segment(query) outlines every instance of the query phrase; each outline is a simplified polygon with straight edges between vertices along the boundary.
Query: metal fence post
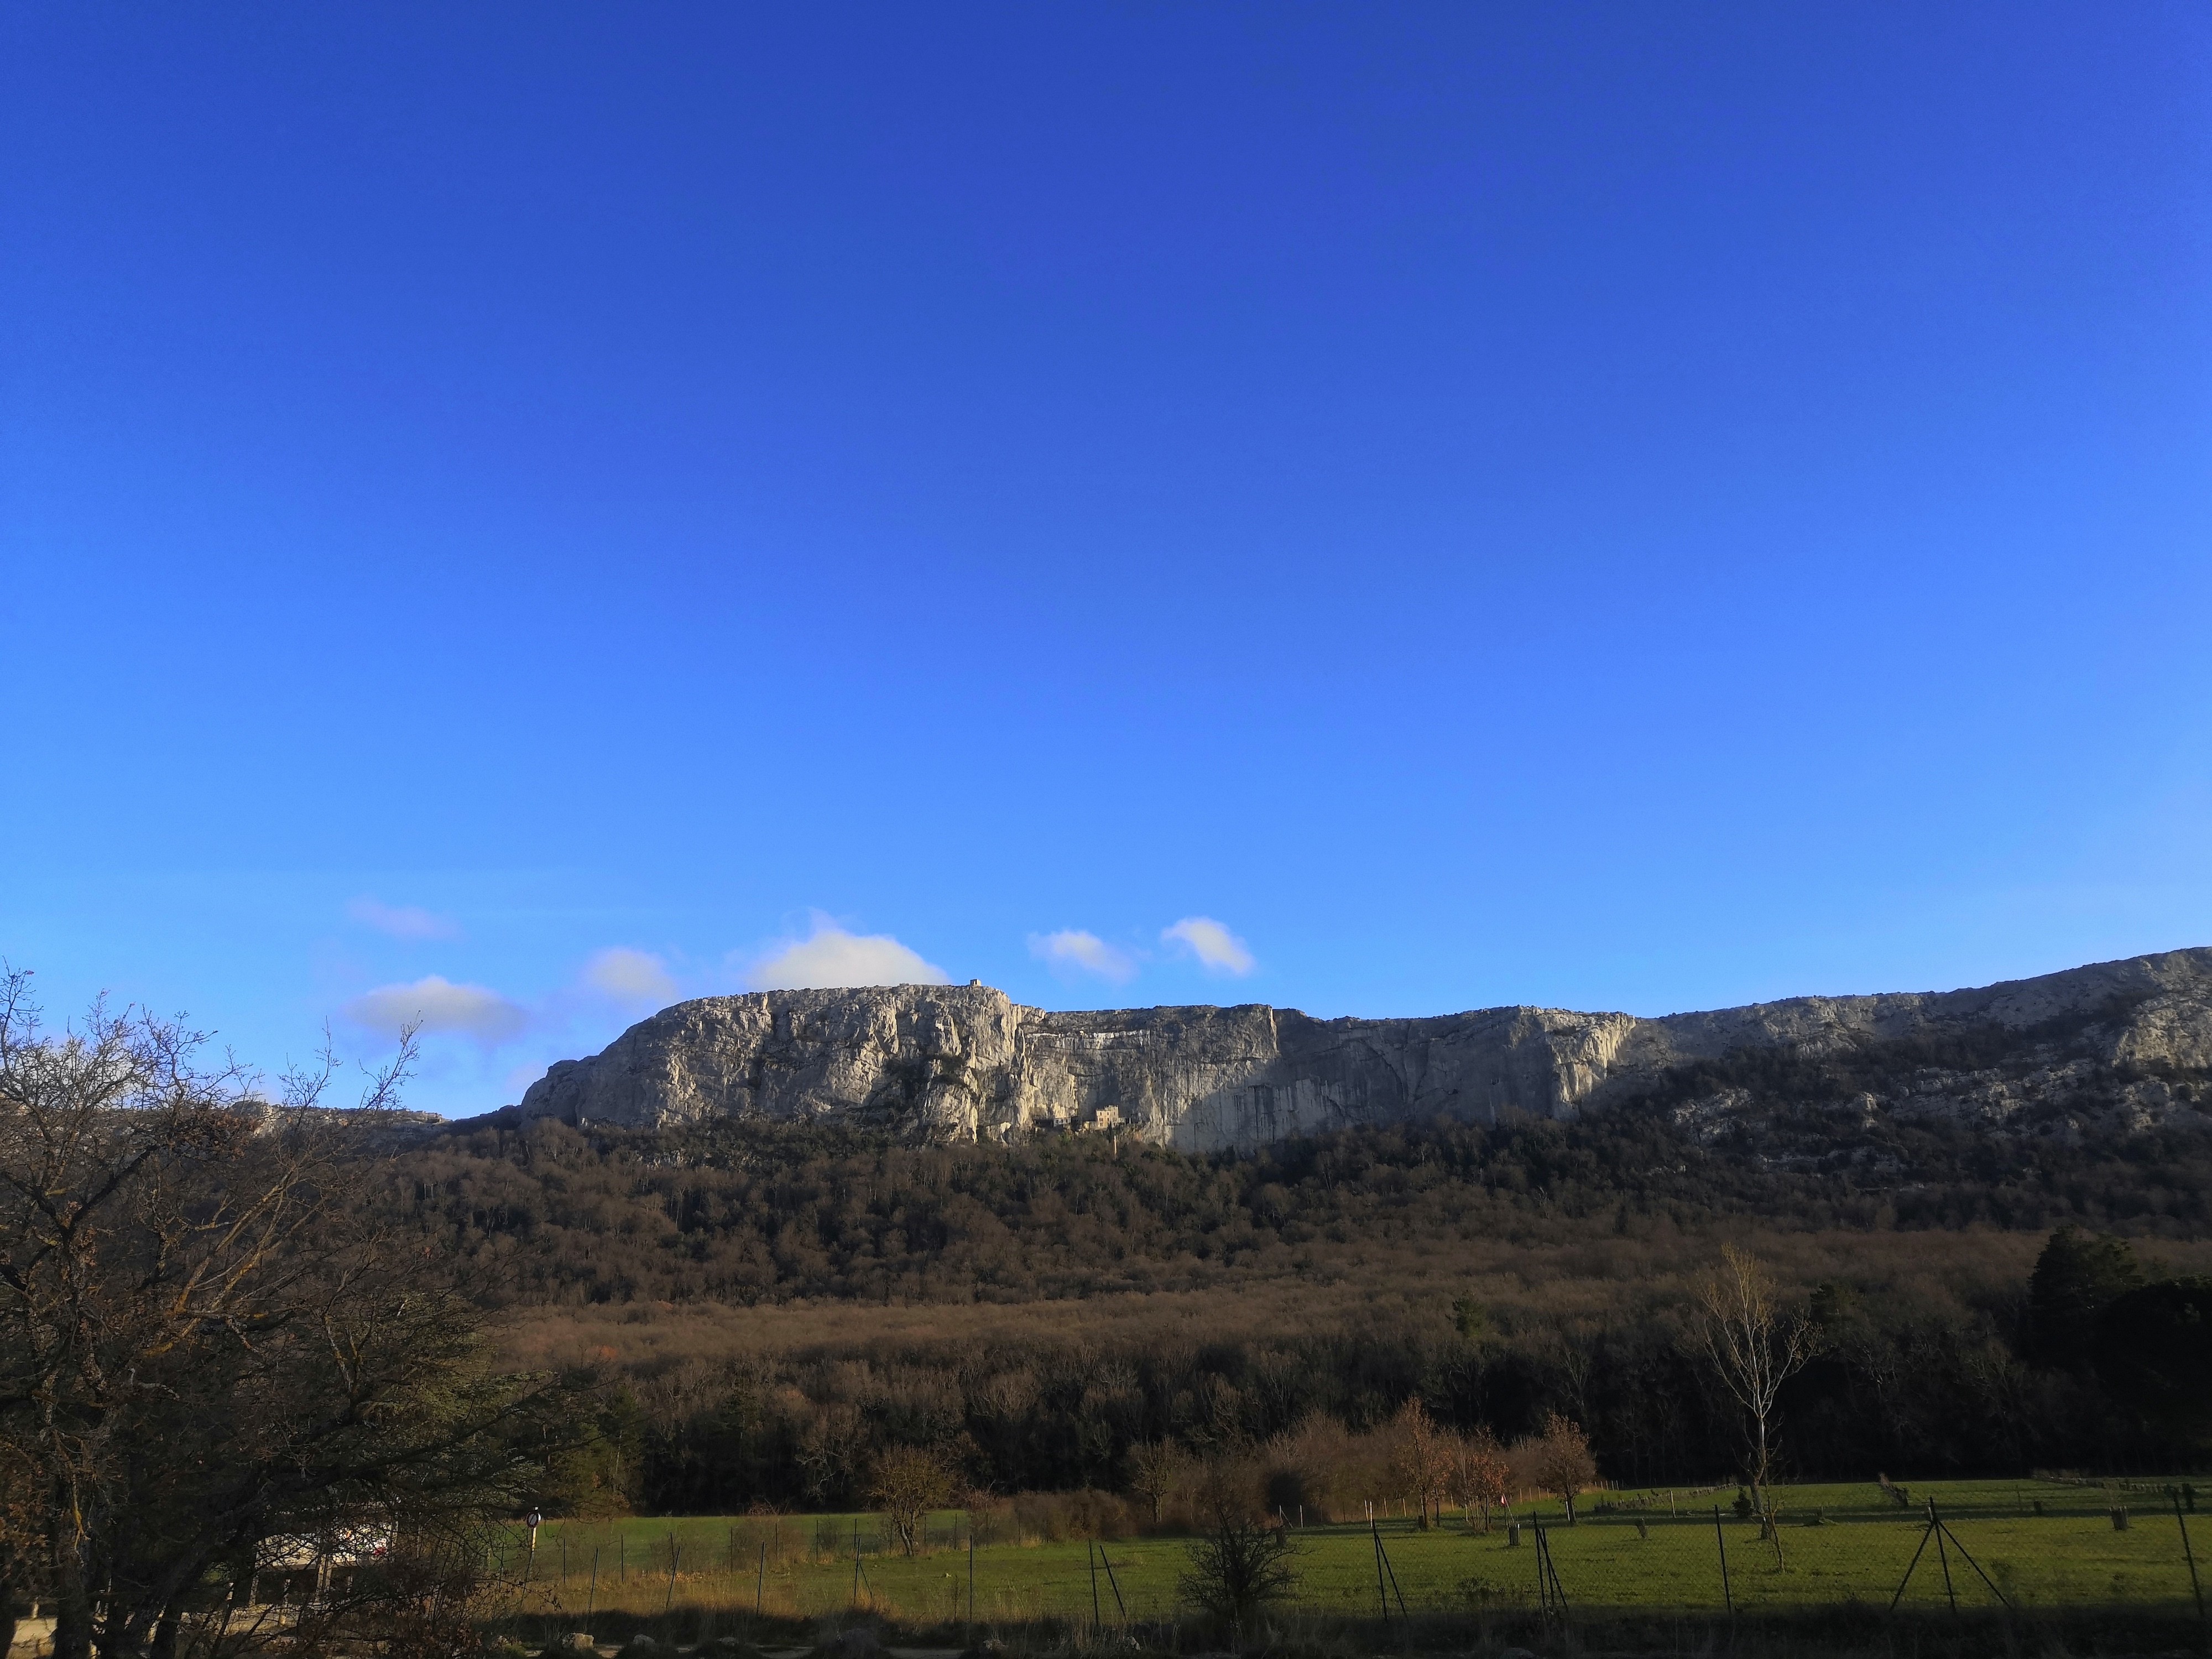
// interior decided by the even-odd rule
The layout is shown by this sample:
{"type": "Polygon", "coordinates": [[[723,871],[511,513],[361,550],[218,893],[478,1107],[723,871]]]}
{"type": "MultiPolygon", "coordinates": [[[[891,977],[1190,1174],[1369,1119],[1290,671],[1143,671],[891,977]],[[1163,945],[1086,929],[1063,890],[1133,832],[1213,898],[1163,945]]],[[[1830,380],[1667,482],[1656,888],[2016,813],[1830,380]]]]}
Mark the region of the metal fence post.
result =
{"type": "Polygon", "coordinates": [[[1955,1616],[1958,1611],[1954,1588],[1949,1570],[1944,1529],[1941,1523],[1935,1504],[1931,1498],[1928,1505],[1929,1528],[1935,1534],[1947,1597],[1951,1613],[1955,1616]]]}
{"type": "Polygon", "coordinates": [[[1892,1615],[1895,1613],[1923,1554],[1927,1544],[1935,1529],[1932,1520],[1929,1526],[1923,1528],[1922,1537],[1893,1598],[1888,1611],[1892,1615]]]}
{"type": "Polygon", "coordinates": [[[1725,1539],[1720,1507],[1716,1504],[1712,1510],[1718,1553],[1725,1610],[1732,1620],[1734,1613],[1732,1592],[1726,1556],[1725,1539]]]}
{"type": "Polygon", "coordinates": [[[1545,1537],[1541,1523],[1532,1516],[1533,1545],[1532,1558],[1537,1583],[1540,1617],[1548,1629],[1550,1616],[1549,1589],[1545,1572],[1545,1537]]]}
{"type": "Polygon", "coordinates": [[[1122,1623],[1126,1626],[1128,1617],[1126,1602],[1118,1586],[1118,1579],[1101,1541],[1098,1547],[1098,1558],[1107,1574],[1109,1585],[1116,1600],[1118,1613],[1122,1623]]]}
{"type": "MultiPolygon", "coordinates": [[[[2201,1625],[2205,1622],[2205,1606],[2197,1569],[2194,1561],[2193,1552],[2187,1530],[2181,1493],[2177,1488],[2172,1494],[2175,1514],[2179,1529],[2197,1610],[2201,1625]]],[[[2206,1639],[2207,1648],[2212,1648],[2212,1628],[2207,1628],[2206,1639]]]]}
{"type": "Polygon", "coordinates": [[[1367,1507],[1375,1556],[1379,1611],[1388,1632],[1389,1623],[1389,1606],[1385,1589],[1382,1549],[1371,1502],[1367,1507]]]}
{"type": "Polygon", "coordinates": [[[1093,1631],[1095,1636],[1103,1627],[1098,1592],[1096,1541],[1086,1539],[1086,1558],[1089,1571],[1091,1595],[1093,1605],[1093,1631]]]}

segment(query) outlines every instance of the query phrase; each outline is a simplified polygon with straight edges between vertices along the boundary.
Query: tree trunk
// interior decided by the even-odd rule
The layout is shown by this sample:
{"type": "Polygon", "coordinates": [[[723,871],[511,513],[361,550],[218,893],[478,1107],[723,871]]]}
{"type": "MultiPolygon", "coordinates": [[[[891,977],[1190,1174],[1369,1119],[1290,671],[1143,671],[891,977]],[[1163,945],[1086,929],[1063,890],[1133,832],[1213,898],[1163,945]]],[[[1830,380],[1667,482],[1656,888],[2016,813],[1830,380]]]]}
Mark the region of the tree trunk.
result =
{"type": "Polygon", "coordinates": [[[52,1659],[90,1659],[94,1636],[92,1609],[81,1585],[66,1586],[58,1601],[52,1650],[52,1659]]]}
{"type": "Polygon", "coordinates": [[[149,1652],[150,1659],[176,1659],[181,1622],[181,1606],[173,1601],[163,1608],[154,1632],[149,1652]]]}

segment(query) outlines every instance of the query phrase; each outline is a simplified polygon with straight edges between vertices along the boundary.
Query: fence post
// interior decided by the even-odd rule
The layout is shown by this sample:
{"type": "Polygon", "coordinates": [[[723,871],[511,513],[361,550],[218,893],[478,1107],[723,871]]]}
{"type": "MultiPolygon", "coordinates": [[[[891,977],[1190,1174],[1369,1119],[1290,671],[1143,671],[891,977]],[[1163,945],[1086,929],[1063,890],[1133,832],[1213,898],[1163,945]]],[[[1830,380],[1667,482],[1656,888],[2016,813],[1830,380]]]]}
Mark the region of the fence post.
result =
{"type": "Polygon", "coordinates": [[[1095,1541],[1086,1539],[1086,1556],[1089,1571],[1091,1593],[1093,1604],[1093,1628],[1094,1635],[1099,1632],[1103,1626],[1099,1603],[1095,1541]]]}
{"type": "Polygon", "coordinates": [[[1389,1625],[1389,1606],[1385,1589],[1382,1545],[1371,1501],[1367,1506],[1375,1557],[1379,1611],[1388,1633],[1389,1625]]]}
{"type": "Polygon", "coordinates": [[[1098,1557],[1106,1571],[1109,1587],[1116,1600],[1118,1614],[1122,1624],[1126,1626],[1128,1617],[1126,1602],[1118,1586],[1118,1579],[1112,1567],[1110,1558],[1106,1556],[1102,1540],[1098,1546],[1098,1557]]]}
{"type": "Polygon", "coordinates": [[[757,1623],[763,1609],[766,1546],[764,1540],[759,1547],[757,1582],[756,1607],[757,1623]]]}
{"type": "Polygon", "coordinates": [[[1923,1554],[1927,1544],[1935,1529],[1932,1521],[1923,1530],[1921,1540],[1893,1595],[1887,1612],[1894,1614],[1923,1554]]]}
{"type": "Polygon", "coordinates": [[[1717,1504],[1713,1507],[1713,1518],[1719,1558],[1722,1585],[1726,1612],[1732,1620],[1734,1613],[1732,1590],[1726,1557],[1725,1540],[1720,1507],[1717,1504]]]}
{"type": "MultiPolygon", "coordinates": [[[[2192,1593],[2201,1625],[2205,1622],[2205,1607],[2199,1577],[2187,1530],[2181,1492],[2177,1489],[2172,1494],[2178,1525],[2179,1529],[2192,1589],[2192,1593]]],[[[2212,1648],[2212,1630],[2207,1630],[2207,1646],[2212,1648]]]]}
{"type": "Polygon", "coordinates": [[[1410,1631],[1410,1614],[1395,1573],[1395,1567],[1390,1562],[1385,1547],[1381,1540],[1378,1529],[1375,1534],[1375,1543],[1382,1569],[1388,1576],[1390,1594],[1396,1597],[1401,1626],[1407,1630],[1410,1631]]]}
{"type": "Polygon", "coordinates": [[[1941,1524],[1935,1502],[1931,1498],[1927,1504],[1930,1530],[1935,1534],[1949,1609],[1955,1617],[1958,1612],[1955,1592],[1948,1565],[1944,1528],[1941,1524]]]}

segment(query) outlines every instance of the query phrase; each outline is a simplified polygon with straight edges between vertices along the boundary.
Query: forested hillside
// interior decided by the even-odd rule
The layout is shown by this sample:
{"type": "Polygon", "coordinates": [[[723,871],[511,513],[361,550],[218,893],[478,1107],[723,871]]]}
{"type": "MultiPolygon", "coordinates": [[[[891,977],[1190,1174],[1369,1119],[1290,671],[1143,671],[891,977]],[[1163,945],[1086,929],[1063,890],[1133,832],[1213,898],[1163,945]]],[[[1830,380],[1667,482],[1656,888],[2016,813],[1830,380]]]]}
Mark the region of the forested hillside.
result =
{"type": "Polygon", "coordinates": [[[853,1132],[726,1123],[655,1135],[490,1120],[380,1163],[374,1201],[388,1228],[436,1241],[501,1316],[512,1353],[589,1382],[601,1416],[599,1447],[568,1470],[559,1503],[690,1510],[858,1501],[874,1458],[892,1445],[931,1447],[980,1487],[1127,1489],[1135,1447],[1285,1449],[1376,1429],[1415,1397],[1445,1423],[1514,1438],[1559,1410],[1588,1427],[1604,1472],[1626,1481],[1713,1480],[1738,1467],[1741,1425],[1685,1338],[1693,1282],[1728,1239],[1755,1248],[1819,1327],[1820,1356],[1786,1391],[1786,1464],[1808,1475],[2169,1465],[2202,1455],[2203,1434],[2141,1376],[2098,1368],[2097,1310],[2140,1282],[2212,1271],[2212,1140],[2186,1113],[2153,1128],[1997,1135],[1938,1118],[1857,1123],[1849,1156],[1809,1156],[1838,1084],[1825,1071],[1772,1088],[1761,1111],[1722,1123],[1682,1109],[1684,1089],[1577,1121],[1367,1130],[1199,1159],[1108,1135],[1036,1137],[1010,1146],[910,1147],[853,1132]],[[2061,1332],[2033,1317],[2028,1273],[2054,1228],[2131,1238],[2129,1271],[2061,1332]]]}
{"type": "Polygon", "coordinates": [[[887,1300],[1012,1300],[1214,1284],[1225,1273],[1325,1273],[1340,1254],[1394,1245],[1441,1249],[1477,1239],[1549,1243],[1663,1221],[1680,1230],[1752,1222],[1790,1231],[2047,1230],[2064,1221],[2153,1237],[2196,1237],[2212,1229],[2212,1134],[2183,1123],[2126,1135],[1998,1137],[1943,1121],[1887,1125],[1879,1169],[1777,1156],[1762,1146],[1782,1138],[1776,1120],[1711,1138],[1654,1107],[1561,1123],[1532,1121],[1492,1128],[1441,1123],[1285,1142],[1250,1155],[1191,1158],[1130,1139],[1097,1135],[1034,1139],[1013,1146],[904,1147],[855,1132],[724,1123],[668,1133],[575,1130],[551,1121],[491,1126],[431,1143],[395,1164],[387,1202],[393,1217],[481,1265],[484,1296],[498,1304],[715,1301],[749,1304],[807,1297],[887,1300]]]}

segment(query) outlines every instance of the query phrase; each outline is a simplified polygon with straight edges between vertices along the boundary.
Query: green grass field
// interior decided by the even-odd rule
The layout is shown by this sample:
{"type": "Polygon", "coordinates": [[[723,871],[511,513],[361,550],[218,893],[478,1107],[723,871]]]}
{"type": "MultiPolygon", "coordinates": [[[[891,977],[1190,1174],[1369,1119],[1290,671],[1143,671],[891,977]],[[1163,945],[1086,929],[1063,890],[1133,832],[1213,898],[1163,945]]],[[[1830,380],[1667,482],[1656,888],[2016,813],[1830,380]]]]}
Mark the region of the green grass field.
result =
{"type": "MultiPolygon", "coordinates": [[[[1934,1499],[1951,1533],[1928,1544],[1903,1601],[1907,1608],[1946,1607],[1946,1569],[1961,1608],[1996,1607],[1996,1590],[2021,1609],[2194,1608],[2181,1525],[2154,1486],[2126,1492],[2130,1527],[2115,1530],[2103,1490],[2025,1481],[1916,1484],[1905,1508],[1871,1485],[1778,1488],[1780,1553],[1727,1506],[1734,1493],[1613,1492],[1586,1497],[1579,1525],[1566,1526],[1558,1502],[1516,1509],[1524,1525],[1516,1546],[1501,1520],[1489,1534],[1467,1531],[1455,1516],[1428,1533],[1395,1516],[1379,1523],[1391,1612],[1504,1612],[1536,1604],[1539,1573],[1532,1519],[1541,1519],[1560,1588],[1576,1610],[1721,1612],[1723,1547],[1735,1609],[1777,1612],[1856,1603],[1886,1609],[1927,1534],[1924,1501],[1934,1499]]],[[[542,1613],[701,1612],[815,1618],[863,1605],[914,1626],[963,1621],[969,1616],[970,1560],[963,1516],[933,1517],[930,1549],[911,1557],[884,1551],[881,1520],[867,1516],[650,1519],[546,1524],[530,1567],[529,1603],[542,1613]]],[[[1096,1553],[1083,1540],[981,1542],[973,1551],[973,1616],[987,1624],[1092,1617],[1096,1553]]],[[[1295,1533],[1301,1611],[1371,1618],[1378,1612],[1376,1546],[1365,1523],[1310,1527],[1295,1533]]],[[[1187,1553],[1179,1538],[1106,1540],[1094,1585],[1105,1621],[1172,1618],[1187,1553]]],[[[2191,1542],[2212,1545],[2211,1515],[2191,1542]]],[[[501,1565],[520,1576],[520,1547],[501,1565]]]]}

